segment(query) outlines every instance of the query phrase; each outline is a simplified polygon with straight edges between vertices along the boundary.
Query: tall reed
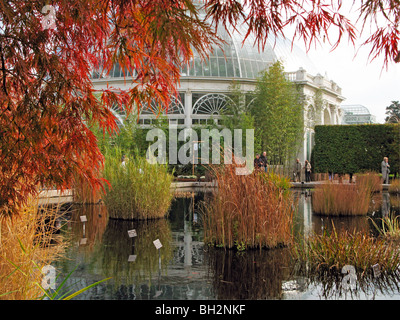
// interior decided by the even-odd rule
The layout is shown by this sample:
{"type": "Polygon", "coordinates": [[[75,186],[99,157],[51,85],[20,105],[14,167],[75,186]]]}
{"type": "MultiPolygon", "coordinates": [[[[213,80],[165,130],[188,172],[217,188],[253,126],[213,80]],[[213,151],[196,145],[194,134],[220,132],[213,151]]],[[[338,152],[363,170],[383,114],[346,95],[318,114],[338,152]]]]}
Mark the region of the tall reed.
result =
{"type": "Polygon", "coordinates": [[[110,184],[106,188],[106,192],[103,199],[107,207],[110,218],[121,219],[136,219],[140,220],[160,218],[165,217],[172,201],[173,195],[170,189],[173,177],[168,171],[167,166],[158,164],[151,164],[144,158],[131,156],[127,159],[124,165],[121,162],[122,152],[118,150],[108,150],[105,155],[105,166],[103,176],[110,184]]]}
{"type": "Polygon", "coordinates": [[[237,175],[235,165],[228,165],[218,168],[214,168],[218,188],[211,200],[202,206],[205,242],[219,247],[234,248],[241,250],[255,248],[271,248],[287,244],[291,242],[292,220],[294,209],[292,197],[283,190],[278,188],[275,180],[268,179],[263,172],[254,172],[250,175],[237,175]]]}
{"type": "Polygon", "coordinates": [[[92,188],[88,182],[84,179],[76,175],[74,181],[74,185],[72,190],[72,194],[74,203],[87,204],[92,204],[99,203],[101,199],[102,194],[102,190],[100,189],[96,190],[92,188]]]}
{"type": "Polygon", "coordinates": [[[381,177],[378,173],[370,171],[361,174],[357,174],[356,177],[356,184],[360,185],[369,190],[369,192],[381,192],[382,190],[382,179],[381,177]]]}
{"type": "Polygon", "coordinates": [[[59,217],[58,208],[47,208],[39,211],[38,200],[31,199],[26,206],[20,208],[18,215],[10,216],[1,216],[0,221],[0,299],[15,300],[27,300],[36,299],[43,295],[44,293],[40,286],[44,275],[41,272],[41,268],[63,255],[65,247],[61,237],[55,234],[57,227],[56,219],[59,217]]]}
{"type": "Polygon", "coordinates": [[[391,193],[396,193],[400,194],[400,179],[394,179],[389,186],[388,192],[389,191],[391,193]]]}
{"type": "Polygon", "coordinates": [[[312,195],[312,205],[314,213],[325,215],[333,215],[337,216],[344,215],[364,215],[368,213],[369,208],[373,194],[379,189],[374,175],[364,175],[363,178],[357,177],[357,184],[339,184],[330,182],[322,185],[317,185],[312,195]]]}

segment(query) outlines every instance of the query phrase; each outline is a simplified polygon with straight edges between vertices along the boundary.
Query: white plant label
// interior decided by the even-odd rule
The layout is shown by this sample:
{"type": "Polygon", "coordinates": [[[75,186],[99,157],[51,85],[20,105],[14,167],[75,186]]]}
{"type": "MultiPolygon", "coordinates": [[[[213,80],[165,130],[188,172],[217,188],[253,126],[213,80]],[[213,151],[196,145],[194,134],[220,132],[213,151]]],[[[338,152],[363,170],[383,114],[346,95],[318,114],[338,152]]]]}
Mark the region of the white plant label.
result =
{"type": "Polygon", "coordinates": [[[159,239],[157,239],[153,241],[154,246],[155,244],[156,249],[160,249],[162,246],[162,245],[159,239]]]}
{"type": "Polygon", "coordinates": [[[133,230],[128,230],[128,234],[130,238],[138,236],[137,235],[137,233],[135,229],[131,229],[133,230]]]}

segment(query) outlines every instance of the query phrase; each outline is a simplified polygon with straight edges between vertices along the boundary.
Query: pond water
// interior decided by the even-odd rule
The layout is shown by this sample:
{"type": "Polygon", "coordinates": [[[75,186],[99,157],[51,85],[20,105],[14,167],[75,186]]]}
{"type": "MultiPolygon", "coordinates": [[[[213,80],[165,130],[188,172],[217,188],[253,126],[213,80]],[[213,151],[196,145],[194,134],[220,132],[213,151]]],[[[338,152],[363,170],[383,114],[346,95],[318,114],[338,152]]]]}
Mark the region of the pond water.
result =
{"type": "MultiPolygon", "coordinates": [[[[184,198],[174,199],[168,219],[142,222],[126,221],[108,219],[104,206],[98,205],[77,207],[65,216],[66,222],[63,228],[70,239],[65,258],[54,263],[59,276],[58,285],[68,273],[72,272],[64,287],[76,291],[102,279],[113,277],[74,298],[88,300],[158,300],[239,299],[243,300],[280,299],[400,299],[400,283],[395,278],[388,281],[372,280],[359,286],[354,290],[342,290],[337,282],[311,279],[300,274],[287,248],[238,252],[230,250],[208,248],[202,241],[203,236],[198,205],[205,195],[193,193],[184,198]],[[158,251],[153,242],[157,238],[162,246],[158,251]],[[131,238],[127,231],[135,229],[137,236],[131,238]],[[80,216],[86,216],[87,222],[81,222],[80,216]]],[[[309,191],[301,192],[296,191],[295,196],[298,200],[298,211],[295,217],[295,228],[297,233],[304,235],[314,231],[319,232],[332,226],[332,219],[313,214],[309,191]]],[[[379,218],[391,212],[399,213],[399,196],[382,193],[376,195],[371,205],[369,217],[379,218]]],[[[337,218],[333,219],[336,228],[356,229],[368,233],[373,227],[366,216],[351,218],[337,218]]]]}

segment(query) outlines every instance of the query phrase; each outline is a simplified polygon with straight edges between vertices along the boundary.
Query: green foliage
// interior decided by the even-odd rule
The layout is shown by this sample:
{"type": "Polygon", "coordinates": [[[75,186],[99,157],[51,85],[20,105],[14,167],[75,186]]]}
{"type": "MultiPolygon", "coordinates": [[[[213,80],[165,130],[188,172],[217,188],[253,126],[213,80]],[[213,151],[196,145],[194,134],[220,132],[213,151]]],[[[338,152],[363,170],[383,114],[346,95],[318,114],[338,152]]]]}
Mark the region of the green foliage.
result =
{"type": "Polygon", "coordinates": [[[105,166],[103,176],[111,184],[106,189],[104,200],[111,218],[122,219],[151,219],[164,217],[168,211],[173,197],[170,187],[172,180],[172,175],[168,173],[167,165],[151,164],[144,158],[139,156],[128,156],[125,165],[122,165],[121,160],[123,153],[117,148],[106,151],[105,156],[105,166]]]}
{"type": "MultiPolygon", "coordinates": [[[[118,131],[110,135],[109,133],[101,131],[97,125],[91,128],[97,139],[99,148],[103,154],[111,147],[117,148],[124,151],[127,154],[135,154],[145,157],[148,146],[153,142],[146,141],[147,132],[151,129],[141,128],[137,122],[137,114],[131,113],[124,122],[124,125],[119,127],[118,131]]],[[[154,127],[162,129],[165,133],[167,131],[168,125],[165,118],[161,117],[155,121],[154,127]]]]}
{"type": "Polygon", "coordinates": [[[332,233],[327,233],[325,230],[323,234],[313,234],[304,240],[300,238],[291,249],[296,260],[307,265],[307,269],[310,274],[322,274],[325,272],[331,272],[335,273],[340,272],[345,265],[353,265],[360,275],[372,275],[372,266],[378,263],[385,274],[395,274],[400,264],[400,255],[397,246],[380,238],[375,238],[361,232],[338,231],[334,227],[332,233]]]}
{"type": "Polygon", "coordinates": [[[381,172],[381,163],[384,156],[388,156],[391,167],[391,173],[400,172],[400,125],[396,124],[372,124],[374,125],[318,126],[315,127],[315,144],[312,157],[312,165],[315,172],[326,172],[330,171],[341,174],[369,171],[381,172]]]}
{"type": "Polygon", "coordinates": [[[266,151],[271,164],[283,164],[291,159],[296,153],[304,129],[303,118],[303,107],[301,103],[300,96],[294,84],[286,78],[284,71],[283,65],[278,61],[267,70],[263,72],[257,82],[255,93],[255,99],[250,108],[250,113],[254,119],[254,124],[256,131],[256,139],[259,140],[262,151],[266,151]]]}
{"type": "Polygon", "coordinates": [[[400,121],[400,105],[399,101],[392,101],[391,106],[390,104],[387,108],[386,106],[386,112],[387,116],[385,120],[388,123],[399,123],[400,121]]]}

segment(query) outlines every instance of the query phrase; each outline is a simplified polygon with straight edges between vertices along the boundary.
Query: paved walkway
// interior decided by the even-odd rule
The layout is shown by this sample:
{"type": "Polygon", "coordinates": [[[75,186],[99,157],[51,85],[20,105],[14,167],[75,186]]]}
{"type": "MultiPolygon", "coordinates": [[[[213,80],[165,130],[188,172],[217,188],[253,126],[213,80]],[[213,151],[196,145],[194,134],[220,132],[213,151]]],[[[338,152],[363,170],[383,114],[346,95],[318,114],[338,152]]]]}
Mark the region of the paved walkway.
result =
{"type": "MultiPolygon", "coordinates": [[[[191,181],[189,182],[173,182],[171,186],[171,190],[178,193],[183,192],[187,192],[212,191],[218,185],[214,182],[195,182],[191,181]]],[[[73,201],[72,190],[67,190],[61,193],[57,190],[43,190],[39,196],[39,204],[48,204],[67,203],[73,201]]],[[[314,181],[310,182],[291,182],[292,189],[307,189],[314,188],[318,185],[329,183],[328,181],[314,181]]],[[[389,184],[382,184],[383,190],[388,190],[389,184]]],[[[343,184],[349,184],[349,181],[343,181],[343,184]]],[[[334,181],[334,183],[338,183],[338,181],[334,181]]]]}

